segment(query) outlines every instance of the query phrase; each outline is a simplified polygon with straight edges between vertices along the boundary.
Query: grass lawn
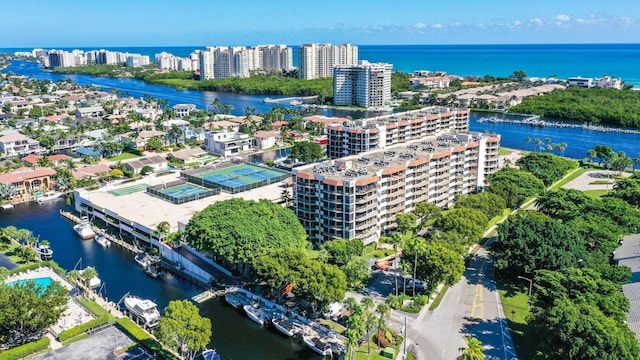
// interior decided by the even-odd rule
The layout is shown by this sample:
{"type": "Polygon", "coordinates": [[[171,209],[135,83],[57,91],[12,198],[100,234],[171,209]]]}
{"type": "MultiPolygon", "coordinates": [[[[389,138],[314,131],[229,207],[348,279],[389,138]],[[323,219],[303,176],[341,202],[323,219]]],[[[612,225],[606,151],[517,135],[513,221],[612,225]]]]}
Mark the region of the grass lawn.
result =
{"type": "Polygon", "coordinates": [[[488,229],[495,225],[502,219],[506,217],[507,217],[511,210],[512,209],[507,208],[505,209],[503,209],[502,213],[498,215],[497,215],[491,219],[490,219],[486,228],[488,229]]]}
{"type": "Polygon", "coordinates": [[[585,190],[584,193],[588,196],[595,198],[599,198],[605,195],[611,191],[612,190],[608,190],[604,189],[606,190],[585,190]]]}
{"type": "Polygon", "coordinates": [[[119,155],[114,157],[111,157],[107,159],[113,161],[118,161],[136,158],[141,156],[139,156],[137,155],[132,153],[124,152],[119,155]]]}
{"type": "Polygon", "coordinates": [[[339,334],[343,334],[346,330],[347,329],[343,326],[335,322],[328,319],[320,319],[319,322],[321,325],[325,326],[334,332],[339,334]]]}
{"type": "Polygon", "coordinates": [[[509,155],[513,152],[507,148],[501,147],[499,149],[499,156],[504,156],[509,155]]]}
{"type": "Polygon", "coordinates": [[[549,190],[553,191],[557,190],[565,185],[570,182],[574,180],[589,170],[589,169],[579,167],[575,169],[562,179],[550,187],[549,190]]]}
{"type": "Polygon", "coordinates": [[[535,346],[539,341],[538,337],[527,323],[526,319],[530,312],[528,301],[528,281],[520,279],[516,282],[509,279],[505,279],[503,275],[495,274],[504,312],[511,332],[512,338],[518,357],[522,359],[531,359],[535,357],[535,346]]]}
{"type": "MultiPolygon", "coordinates": [[[[383,348],[377,346],[372,337],[372,338],[369,344],[364,344],[356,350],[356,360],[389,360],[389,358],[383,357],[382,352],[383,348]],[[368,352],[369,346],[370,344],[370,355],[368,352]]],[[[398,346],[389,346],[396,350],[396,354],[398,354],[399,350],[398,346]]],[[[349,353],[347,353],[347,358],[349,358],[349,353]]],[[[398,345],[401,341],[400,339],[398,345]]]]}
{"type": "Polygon", "coordinates": [[[606,185],[611,184],[614,182],[607,180],[595,180],[597,181],[590,182],[589,185],[606,185]]]}
{"type": "Polygon", "coordinates": [[[445,285],[441,290],[430,306],[428,310],[431,311],[435,310],[438,307],[442,300],[445,294],[448,289],[448,286],[445,285]]]}

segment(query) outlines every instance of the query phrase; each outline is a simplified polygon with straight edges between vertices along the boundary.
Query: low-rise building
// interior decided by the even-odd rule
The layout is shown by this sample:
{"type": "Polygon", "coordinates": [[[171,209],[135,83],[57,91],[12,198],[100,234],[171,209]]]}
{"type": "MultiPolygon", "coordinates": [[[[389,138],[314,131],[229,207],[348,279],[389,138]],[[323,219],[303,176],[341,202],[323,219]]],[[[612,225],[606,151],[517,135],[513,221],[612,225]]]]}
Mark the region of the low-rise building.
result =
{"type": "Polygon", "coordinates": [[[163,171],[167,169],[168,163],[164,157],[157,155],[150,156],[134,159],[125,163],[124,166],[135,174],[140,173],[143,168],[147,166],[153,169],[153,172],[163,171]]]}
{"type": "Polygon", "coordinates": [[[0,174],[0,184],[9,184],[13,186],[15,190],[15,195],[9,200],[14,200],[18,198],[25,198],[34,192],[41,191],[47,191],[53,189],[53,183],[52,178],[56,173],[56,171],[50,168],[45,168],[31,169],[25,168],[14,171],[8,173],[0,174]]]}
{"type": "Polygon", "coordinates": [[[206,134],[205,141],[205,146],[208,151],[217,155],[224,157],[230,156],[252,150],[254,139],[247,134],[238,132],[232,133],[223,131],[219,132],[210,132],[206,134]]]}
{"type": "Polygon", "coordinates": [[[619,78],[613,78],[610,76],[605,75],[601,78],[596,78],[595,81],[595,86],[602,88],[622,89],[622,80],[619,78]]]}
{"type": "Polygon", "coordinates": [[[192,104],[177,104],[172,107],[174,111],[176,117],[182,118],[188,116],[189,116],[190,113],[195,111],[196,109],[196,105],[192,104]]]}
{"type": "Polygon", "coordinates": [[[270,148],[276,145],[276,143],[279,137],[279,131],[255,131],[254,136],[256,143],[256,149],[262,150],[270,148]]]}
{"type": "Polygon", "coordinates": [[[104,109],[100,106],[90,106],[92,107],[88,107],[80,108],[76,109],[76,118],[81,118],[85,117],[94,118],[102,117],[105,113],[104,109]]]}
{"type": "Polygon", "coordinates": [[[366,244],[376,241],[382,233],[386,233],[396,227],[395,218],[397,214],[413,211],[416,204],[426,202],[442,207],[453,206],[455,196],[474,192],[484,186],[486,176],[498,170],[498,153],[500,136],[471,132],[427,137],[409,142],[321,163],[302,166],[293,169],[294,202],[296,214],[308,233],[309,239],[318,244],[335,238],[360,239],[366,244]]]}
{"type": "Polygon", "coordinates": [[[21,156],[36,153],[40,153],[42,149],[38,141],[32,139],[18,132],[15,132],[4,135],[0,137],[0,151],[4,157],[21,156]]]}
{"type": "Polygon", "coordinates": [[[593,79],[591,78],[583,78],[579,76],[577,77],[572,77],[567,80],[567,85],[571,87],[572,86],[582,87],[585,88],[591,88],[593,85],[593,79]]]}
{"type": "Polygon", "coordinates": [[[176,160],[184,164],[187,164],[197,162],[199,158],[205,156],[208,152],[200,148],[191,148],[173,152],[168,155],[168,158],[176,160]]]}

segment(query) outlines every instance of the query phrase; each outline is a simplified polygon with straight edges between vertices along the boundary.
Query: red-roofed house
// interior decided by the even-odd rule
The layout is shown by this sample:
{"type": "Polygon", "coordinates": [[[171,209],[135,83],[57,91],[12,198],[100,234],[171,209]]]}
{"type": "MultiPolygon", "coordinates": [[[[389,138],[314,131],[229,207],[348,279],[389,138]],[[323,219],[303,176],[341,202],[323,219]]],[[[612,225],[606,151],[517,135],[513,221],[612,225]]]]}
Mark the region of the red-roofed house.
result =
{"type": "MultiPolygon", "coordinates": [[[[72,158],[70,156],[62,154],[59,154],[55,155],[47,156],[47,159],[57,166],[61,165],[62,162],[72,158]]],[[[32,154],[30,154],[21,159],[35,167],[39,166],[38,165],[38,161],[43,157],[38,155],[32,154]]]]}
{"type": "Polygon", "coordinates": [[[85,178],[85,177],[96,178],[100,177],[100,174],[107,174],[112,170],[109,166],[105,164],[99,164],[97,165],[87,166],[72,171],[72,175],[73,175],[75,179],[79,180],[85,178]]]}
{"type": "Polygon", "coordinates": [[[53,188],[51,177],[56,174],[55,170],[49,168],[27,169],[26,168],[3,174],[0,174],[0,184],[12,184],[16,191],[16,195],[11,198],[11,200],[18,198],[24,198],[34,192],[39,191],[47,191],[53,188]]]}

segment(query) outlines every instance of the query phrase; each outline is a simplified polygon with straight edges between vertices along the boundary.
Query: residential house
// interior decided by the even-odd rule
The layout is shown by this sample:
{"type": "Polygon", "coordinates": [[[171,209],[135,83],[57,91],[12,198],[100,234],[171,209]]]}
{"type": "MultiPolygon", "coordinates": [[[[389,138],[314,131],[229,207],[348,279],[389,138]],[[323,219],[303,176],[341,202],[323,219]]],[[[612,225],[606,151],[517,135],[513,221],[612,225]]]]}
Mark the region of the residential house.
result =
{"type": "Polygon", "coordinates": [[[8,157],[24,155],[35,153],[40,153],[42,150],[38,141],[32,139],[20,133],[15,132],[4,135],[0,137],[0,151],[4,157],[8,157]]]}
{"type": "Polygon", "coordinates": [[[295,130],[288,133],[289,140],[290,139],[297,142],[298,141],[304,141],[309,139],[309,134],[299,131],[295,130]]]}
{"type": "Polygon", "coordinates": [[[12,184],[16,191],[16,195],[10,200],[14,200],[18,198],[24,198],[37,191],[47,191],[53,189],[53,182],[52,177],[56,175],[56,171],[50,168],[40,168],[36,169],[25,168],[7,173],[0,174],[0,184],[12,184]]]}
{"type": "Polygon", "coordinates": [[[205,141],[205,147],[210,152],[225,157],[251,150],[253,146],[253,138],[246,134],[238,132],[233,133],[222,131],[218,132],[210,132],[206,134],[205,141]]]}
{"type": "Polygon", "coordinates": [[[254,136],[255,140],[257,149],[262,150],[270,148],[276,145],[279,135],[278,131],[272,131],[255,131],[254,136]]]}
{"type": "Polygon", "coordinates": [[[92,107],[88,107],[80,108],[76,109],[76,118],[80,118],[87,117],[93,118],[102,117],[105,113],[104,109],[100,106],[90,106],[92,107]]]}
{"type": "Polygon", "coordinates": [[[13,113],[19,113],[20,111],[27,112],[33,109],[33,104],[29,101],[16,101],[10,103],[10,111],[13,113]]]}
{"type": "MultiPolygon", "coordinates": [[[[72,159],[70,156],[62,154],[55,154],[57,155],[52,155],[45,157],[50,161],[56,166],[61,166],[63,162],[72,159]]],[[[22,157],[22,160],[32,165],[34,168],[39,166],[37,161],[43,157],[38,155],[32,154],[22,157]]]]}
{"type": "Polygon", "coordinates": [[[167,169],[168,163],[166,159],[161,156],[157,155],[153,155],[151,156],[139,158],[127,162],[123,165],[131,171],[136,174],[140,173],[142,169],[146,166],[148,166],[152,168],[154,172],[162,171],[167,169]]]}
{"type": "Polygon", "coordinates": [[[196,105],[192,104],[177,104],[172,107],[174,111],[176,117],[181,118],[188,116],[189,116],[190,113],[195,111],[196,109],[196,105]]]}
{"type": "Polygon", "coordinates": [[[163,144],[166,145],[166,137],[167,133],[163,131],[158,131],[155,130],[151,131],[140,131],[136,137],[132,137],[136,135],[133,133],[124,134],[122,137],[127,144],[132,147],[139,149],[145,149],[147,145],[148,140],[155,137],[163,140],[163,144]]]}
{"type": "Polygon", "coordinates": [[[218,120],[220,121],[209,122],[204,124],[204,128],[208,130],[214,130],[232,132],[238,132],[239,130],[240,125],[238,122],[234,122],[226,120],[218,120]]]}
{"type": "Polygon", "coordinates": [[[567,80],[567,84],[569,87],[574,86],[582,87],[585,88],[591,88],[593,85],[593,79],[591,78],[583,78],[579,76],[577,77],[572,77],[567,80]]]}
{"type": "Polygon", "coordinates": [[[87,166],[73,170],[72,169],[72,174],[76,180],[78,180],[89,177],[90,178],[97,179],[104,175],[110,173],[111,169],[108,164],[99,164],[97,165],[93,165],[87,166]]]}
{"type": "Polygon", "coordinates": [[[168,158],[176,160],[184,164],[187,164],[197,162],[199,158],[209,153],[201,148],[192,148],[190,149],[186,149],[173,152],[168,155],[168,158]]]}

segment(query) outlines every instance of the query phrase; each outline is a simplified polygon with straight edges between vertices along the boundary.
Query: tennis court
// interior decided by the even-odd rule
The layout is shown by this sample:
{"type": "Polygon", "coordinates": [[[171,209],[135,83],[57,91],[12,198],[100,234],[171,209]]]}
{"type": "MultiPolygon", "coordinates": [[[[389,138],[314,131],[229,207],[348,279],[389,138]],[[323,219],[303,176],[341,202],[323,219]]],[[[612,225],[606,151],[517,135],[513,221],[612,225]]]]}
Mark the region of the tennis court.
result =
{"type": "Polygon", "coordinates": [[[108,191],[108,193],[113,195],[116,196],[120,196],[132,194],[138,192],[145,191],[147,187],[147,185],[143,184],[138,184],[130,186],[129,186],[112,190],[108,191]]]}
{"type": "Polygon", "coordinates": [[[208,189],[188,183],[182,180],[178,180],[170,183],[147,187],[147,192],[175,204],[179,204],[200,199],[217,194],[221,191],[218,189],[208,189]]]}
{"type": "Polygon", "coordinates": [[[182,177],[187,179],[189,182],[209,188],[213,188],[218,187],[228,192],[235,193],[252,189],[281,181],[289,177],[289,173],[248,164],[241,164],[224,168],[214,169],[200,169],[183,172],[182,177]]]}

